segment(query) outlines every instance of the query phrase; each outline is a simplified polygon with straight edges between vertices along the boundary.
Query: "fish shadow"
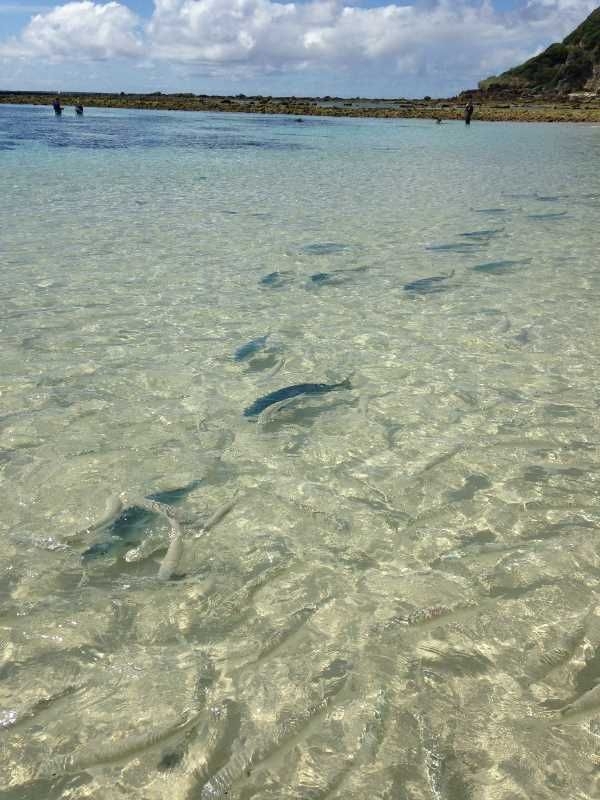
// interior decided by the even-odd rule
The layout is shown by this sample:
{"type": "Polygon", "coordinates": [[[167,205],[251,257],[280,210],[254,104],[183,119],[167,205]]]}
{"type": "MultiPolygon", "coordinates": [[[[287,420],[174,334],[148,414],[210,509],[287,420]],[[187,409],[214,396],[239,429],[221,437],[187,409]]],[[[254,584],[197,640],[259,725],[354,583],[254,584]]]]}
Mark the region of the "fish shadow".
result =
{"type": "Polygon", "coordinates": [[[341,285],[348,282],[349,278],[340,274],[320,272],[310,276],[306,286],[307,290],[313,290],[318,289],[324,286],[334,286],[341,285]]]}
{"type": "Polygon", "coordinates": [[[427,245],[425,246],[425,250],[436,253],[469,253],[476,252],[483,249],[488,243],[488,239],[483,240],[471,241],[466,241],[455,243],[450,243],[427,245]]]}
{"type": "Polygon", "coordinates": [[[300,252],[306,255],[313,256],[322,256],[346,252],[351,249],[351,245],[342,243],[330,242],[323,242],[306,245],[300,248],[300,252]]]}
{"type": "Polygon", "coordinates": [[[263,371],[269,369],[273,369],[281,364],[281,351],[277,348],[272,348],[272,349],[261,354],[250,358],[246,361],[246,373],[263,371]]]}
{"type": "Polygon", "coordinates": [[[563,211],[561,212],[535,213],[531,213],[527,215],[527,219],[535,221],[550,221],[565,218],[569,212],[563,211]]]}
{"type": "Polygon", "coordinates": [[[320,417],[337,409],[352,407],[356,407],[358,401],[354,400],[350,401],[342,399],[310,405],[307,405],[307,399],[298,397],[288,402],[279,409],[272,412],[259,420],[260,427],[271,432],[277,432],[292,426],[308,429],[312,427],[320,417]]]}
{"type": "Polygon", "coordinates": [[[517,268],[531,263],[532,259],[528,258],[527,259],[513,260],[502,260],[480,264],[472,268],[473,272],[488,274],[504,274],[513,271],[517,268]]]}

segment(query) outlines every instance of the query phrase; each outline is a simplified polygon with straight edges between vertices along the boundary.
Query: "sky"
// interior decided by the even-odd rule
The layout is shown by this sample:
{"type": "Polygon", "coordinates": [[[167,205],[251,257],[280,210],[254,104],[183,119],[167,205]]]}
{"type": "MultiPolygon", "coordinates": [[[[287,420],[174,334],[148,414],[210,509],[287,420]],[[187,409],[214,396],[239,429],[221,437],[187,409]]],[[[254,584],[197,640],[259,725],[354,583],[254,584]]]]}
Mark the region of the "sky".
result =
{"type": "Polygon", "coordinates": [[[58,91],[188,92],[210,94],[314,95],[388,97],[449,97],[464,89],[475,88],[478,81],[524,61],[565,36],[598,6],[597,0],[301,0],[81,0],[57,4],[46,0],[0,0],[0,90],[19,89],[58,91]]]}

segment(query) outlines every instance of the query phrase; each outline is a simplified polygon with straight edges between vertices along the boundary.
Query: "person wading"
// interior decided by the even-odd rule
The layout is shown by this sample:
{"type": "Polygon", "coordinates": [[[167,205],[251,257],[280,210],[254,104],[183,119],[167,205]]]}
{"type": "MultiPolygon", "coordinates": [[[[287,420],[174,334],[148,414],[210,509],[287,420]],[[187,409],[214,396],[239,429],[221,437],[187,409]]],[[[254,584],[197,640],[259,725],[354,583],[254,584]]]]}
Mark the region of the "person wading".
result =
{"type": "Polygon", "coordinates": [[[473,102],[469,100],[468,104],[465,107],[464,114],[465,124],[470,125],[471,120],[474,110],[473,102]]]}

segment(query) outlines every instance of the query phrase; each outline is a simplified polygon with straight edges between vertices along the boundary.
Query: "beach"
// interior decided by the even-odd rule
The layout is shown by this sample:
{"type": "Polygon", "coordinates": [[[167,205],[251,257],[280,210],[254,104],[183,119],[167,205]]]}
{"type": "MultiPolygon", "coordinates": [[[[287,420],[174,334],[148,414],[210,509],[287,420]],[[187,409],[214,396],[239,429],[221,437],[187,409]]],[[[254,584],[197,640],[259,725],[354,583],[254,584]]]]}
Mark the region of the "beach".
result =
{"type": "Polygon", "coordinates": [[[65,96],[63,116],[55,118],[48,103],[0,105],[0,145],[5,191],[1,193],[0,478],[3,498],[0,519],[0,681],[1,795],[21,800],[278,798],[472,800],[597,797],[600,643],[598,556],[600,420],[596,372],[600,356],[599,193],[597,125],[483,123],[478,105],[470,128],[460,120],[344,118],[292,110],[290,115],[103,108],[98,98],[83,98],[84,116],[76,117],[65,96]]]}

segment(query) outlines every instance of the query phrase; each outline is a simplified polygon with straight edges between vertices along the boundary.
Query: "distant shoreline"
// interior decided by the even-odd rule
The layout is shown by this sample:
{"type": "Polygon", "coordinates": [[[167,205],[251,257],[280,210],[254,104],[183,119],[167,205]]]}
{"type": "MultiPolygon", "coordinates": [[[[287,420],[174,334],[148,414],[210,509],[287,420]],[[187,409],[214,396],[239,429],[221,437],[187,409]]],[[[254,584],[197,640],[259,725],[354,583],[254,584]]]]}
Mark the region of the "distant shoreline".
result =
{"type": "MultiPolygon", "coordinates": [[[[63,93],[59,96],[64,107],[74,106],[80,99],[84,106],[90,107],[273,114],[289,114],[297,117],[318,116],[380,118],[417,118],[451,120],[460,120],[469,95],[448,99],[397,100],[354,98],[313,98],[245,96],[215,96],[184,94],[151,94],[63,93]]],[[[539,99],[477,97],[478,93],[473,93],[475,108],[474,121],[565,122],[600,123],[600,97],[580,99],[539,99]]],[[[0,104],[15,104],[50,105],[55,93],[0,91],[0,104]]]]}

